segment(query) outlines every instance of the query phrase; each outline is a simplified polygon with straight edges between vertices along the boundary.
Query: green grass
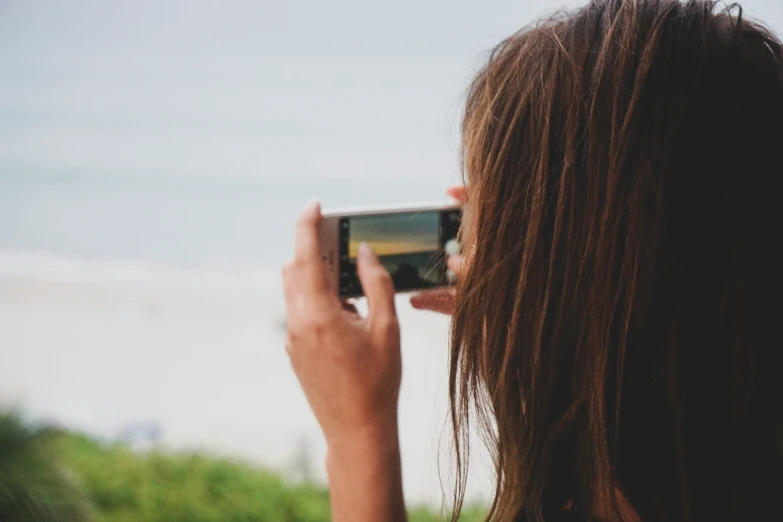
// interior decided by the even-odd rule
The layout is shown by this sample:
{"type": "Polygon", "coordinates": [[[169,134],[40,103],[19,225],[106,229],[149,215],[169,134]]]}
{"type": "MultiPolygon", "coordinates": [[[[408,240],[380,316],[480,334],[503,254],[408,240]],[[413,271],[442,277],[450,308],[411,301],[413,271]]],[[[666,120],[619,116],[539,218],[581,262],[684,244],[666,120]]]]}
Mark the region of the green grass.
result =
{"type": "MultiPolygon", "coordinates": [[[[232,460],[205,455],[157,452],[138,453],[121,444],[106,444],[84,435],[25,427],[18,416],[0,413],[0,521],[125,522],[325,522],[330,520],[328,490],[320,484],[292,484],[284,480],[279,474],[232,460]],[[28,513],[30,506],[37,506],[36,511],[28,513]],[[7,444],[6,440],[15,440],[16,444],[7,444]]],[[[421,506],[409,510],[410,522],[433,522],[447,519],[428,507],[421,506]]],[[[467,522],[483,521],[483,510],[474,506],[465,510],[460,520],[467,522]]]]}

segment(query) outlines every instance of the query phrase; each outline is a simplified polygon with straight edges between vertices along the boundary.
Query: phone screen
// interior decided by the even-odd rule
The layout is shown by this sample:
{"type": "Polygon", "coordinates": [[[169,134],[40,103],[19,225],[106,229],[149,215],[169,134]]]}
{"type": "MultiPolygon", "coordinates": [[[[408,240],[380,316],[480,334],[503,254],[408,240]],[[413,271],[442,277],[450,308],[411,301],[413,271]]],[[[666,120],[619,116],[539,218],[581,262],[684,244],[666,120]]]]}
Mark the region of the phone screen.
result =
{"type": "Polygon", "coordinates": [[[391,275],[396,291],[407,291],[433,288],[453,283],[456,277],[446,266],[446,257],[460,252],[457,237],[461,214],[460,209],[447,209],[357,216],[341,218],[339,224],[340,250],[340,295],[346,297],[358,296],[363,294],[356,267],[356,260],[360,243],[367,242],[377,254],[381,262],[391,275]]]}

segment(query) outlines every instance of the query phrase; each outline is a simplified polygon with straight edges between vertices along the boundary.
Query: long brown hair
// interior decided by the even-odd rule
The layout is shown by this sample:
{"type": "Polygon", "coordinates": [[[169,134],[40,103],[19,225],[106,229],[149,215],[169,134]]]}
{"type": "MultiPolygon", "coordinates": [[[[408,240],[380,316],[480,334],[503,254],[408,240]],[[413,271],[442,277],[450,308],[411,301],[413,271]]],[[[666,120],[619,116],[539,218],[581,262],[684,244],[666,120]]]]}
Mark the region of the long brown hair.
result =
{"type": "Polygon", "coordinates": [[[619,519],[618,491],[645,521],[783,520],[783,469],[778,438],[783,412],[781,343],[777,325],[781,313],[780,194],[775,187],[783,176],[783,49],[778,39],[760,24],[746,20],[737,6],[718,8],[714,2],[665,0],[594,0],[582,9],[555,17],[511,36],[495,49],[469,89],[463,127],[463,163],[468,192],[464,230],[466,259],[452,329],[450,380],[451,416],[456,441],[458,477],[455,500],[458,513],[465,494],[469,424],[476,418],[496,464],[497,484],[488,519],[538,521],[568,506],[588,519],[619,519]]]}

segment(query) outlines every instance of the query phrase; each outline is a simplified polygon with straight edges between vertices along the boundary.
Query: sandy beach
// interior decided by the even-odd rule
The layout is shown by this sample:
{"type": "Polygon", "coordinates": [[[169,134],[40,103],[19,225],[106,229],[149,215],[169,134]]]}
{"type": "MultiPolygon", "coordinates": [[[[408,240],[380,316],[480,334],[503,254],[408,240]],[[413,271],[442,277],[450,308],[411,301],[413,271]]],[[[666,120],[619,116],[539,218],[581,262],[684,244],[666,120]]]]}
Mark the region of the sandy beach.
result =
{"type": "MultiPolygon", "coordinates": [[[[34,419],[46,420],[111,439],[158,431],[157,445],[176,450],[203,450],[240,458],[295,474],[305,472],[324,481],[324,442],[291,370],[283,345],[284,312],[280,286],[276,272],[261,273],[244,284],[216,284],[160,278],[154,281],[124,281],[119,278],[40,277],[19,272],[0,274],[0,344],[3,353],[0,368],[0,397],[5,405],[17,406],[34,419]]],[[[448,465],[448,440],[445,428],[447,397],[447,319],[436,314],[416,312],[403,296],[397,300],[403,335],[404,374],[400,402],[400,425],[405,489],[409,502],[441,503],[442,497],[438,471],[438,455],[448,465]]],[[[488,491],[486,464],[472,472],[472,495],[488,491]]]]}

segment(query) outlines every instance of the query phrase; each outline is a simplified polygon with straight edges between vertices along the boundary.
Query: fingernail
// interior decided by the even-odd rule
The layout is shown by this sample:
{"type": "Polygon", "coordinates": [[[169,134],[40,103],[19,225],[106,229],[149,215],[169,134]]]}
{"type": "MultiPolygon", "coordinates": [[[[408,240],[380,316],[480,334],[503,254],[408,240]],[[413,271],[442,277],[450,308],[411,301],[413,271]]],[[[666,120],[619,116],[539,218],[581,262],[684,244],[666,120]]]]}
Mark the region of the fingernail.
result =
{"type": "Polygon", "coordinates": [[[366,260],[375,260],[377,257],[374,251],[367,242],[361,242],[359,247],[359,251],[358,255],[366,260]]]}

